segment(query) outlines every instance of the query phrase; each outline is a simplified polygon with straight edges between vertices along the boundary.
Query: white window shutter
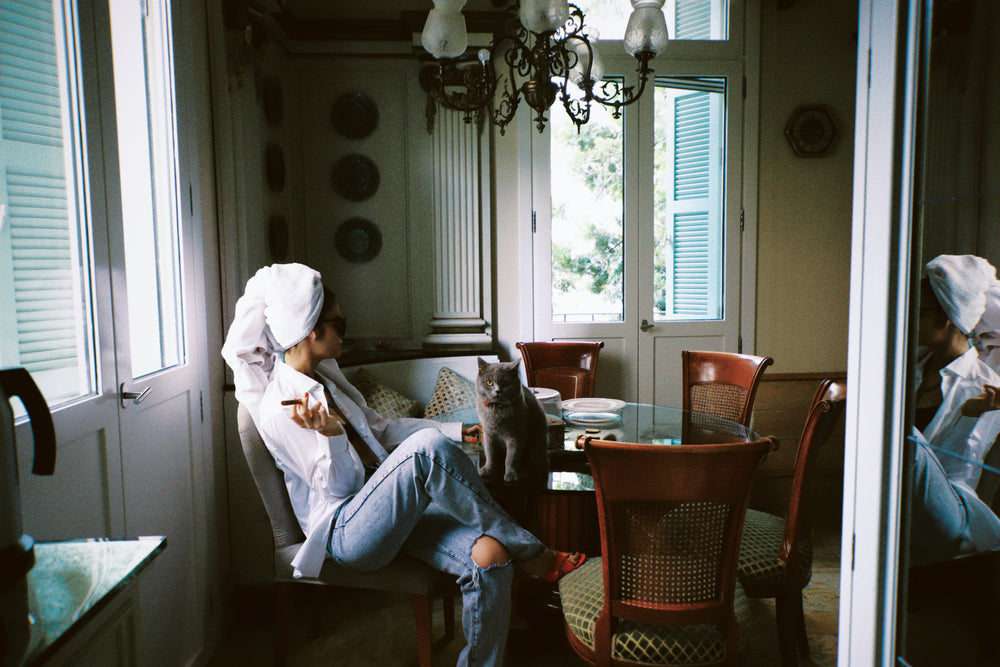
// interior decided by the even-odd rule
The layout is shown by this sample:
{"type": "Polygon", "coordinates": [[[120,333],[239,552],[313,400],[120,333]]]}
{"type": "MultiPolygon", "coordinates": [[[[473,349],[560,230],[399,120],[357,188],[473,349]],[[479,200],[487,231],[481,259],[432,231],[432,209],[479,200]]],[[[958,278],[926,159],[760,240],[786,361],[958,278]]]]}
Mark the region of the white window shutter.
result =
{"type": "Polygon", "coordinates": [[[6,311],[15,313],[15,321],[2,324],[5,341],[17,339],[15,358],[10,358],[12,350],[4,349],[2,364],[23,366],[34,374],[62,373],[62,381],[75,388],[79,355],[75,314],[73,244],[65,174],[61,89],[56,49],[56,30],[51,0],[4,0],[0,5],[0,145],[0,176],[9,215],[1,240],[9,246],[0,252],[0,288],[6,311]]]}

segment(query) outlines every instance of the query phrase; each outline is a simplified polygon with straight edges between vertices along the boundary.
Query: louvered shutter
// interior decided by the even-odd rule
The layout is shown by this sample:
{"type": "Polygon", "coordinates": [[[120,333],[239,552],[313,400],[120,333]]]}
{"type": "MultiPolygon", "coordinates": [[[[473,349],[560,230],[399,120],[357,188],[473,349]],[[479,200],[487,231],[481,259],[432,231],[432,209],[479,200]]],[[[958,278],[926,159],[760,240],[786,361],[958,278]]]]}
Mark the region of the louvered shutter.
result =
{"type": "MultiPolygon", "coordinates": [[[[674,200],[707,200],[709,193],[709,159],[710,137],[708,92],[696,92],[678,98],[675,104],[674,141],[674,200]]],[[[684,318],[703,319],[708,315],[708,273],[710,269],[708,253],[708,210],[673,214],[674,233],[673,314],[684,318]]]]}
{"type": "Polygon", "coordinates": [[[704,40],[711,39],[712,15],[713,11],[712,0],[678,0],[675,13],[675,39],[696,40],[704,40]]]}
{"type": "Polygon", "coordinates": [[[661,113],[668,129],[662,140],[667,159],[664,165],[668,185],[661,193],[665,200],[662,215],[658,220],[658,243],[667,251],[658,258],[662,265],[658,269],[657,318],[671,320],[713,320],[722,318],[723,265],[721,260],[722,224],[720,209],[722,173],[721,154],[724,105],[726,81],[717,78],[657,77],[656,84],[659,90],[669,89],[670,94],[658,95],[658,104],[669,104],[661,113]]]}
{"type": "Polygon", "coordinates": [[[0,240],[0,306],[4,315],[2,327],[4,346],[0,351],[0,365],[25,367],[36,379],[49,401],[78,395],[85,351],[81,349],[80,298],[76,286],[80,280],[75,216],[68,195],[63,129],[63,107],[56,39],[57,33],[51,0],[3,0],[0,4],[0,174],[8,215],[0,240]]]}

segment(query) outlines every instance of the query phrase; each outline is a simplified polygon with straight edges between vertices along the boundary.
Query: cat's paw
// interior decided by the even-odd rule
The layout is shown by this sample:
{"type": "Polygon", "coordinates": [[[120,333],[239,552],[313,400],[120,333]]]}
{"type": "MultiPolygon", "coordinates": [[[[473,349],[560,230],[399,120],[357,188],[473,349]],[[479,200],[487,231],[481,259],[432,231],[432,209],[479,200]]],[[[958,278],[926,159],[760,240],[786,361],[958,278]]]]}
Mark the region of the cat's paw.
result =
{"type": "Polygon", "coordinates": [[[520,478],[517,471],[512,470],[506,472],[504,476],[504,483],[507,485],[516,485],[520,482],[520,478]]]}
{"type": "Polygon", "coordinates": [[[486,480],[490,480],[498,476],[496,471],[493,466],[483,465],[485,466],[480,467],[479,472],[480,477],[486,480]]]}

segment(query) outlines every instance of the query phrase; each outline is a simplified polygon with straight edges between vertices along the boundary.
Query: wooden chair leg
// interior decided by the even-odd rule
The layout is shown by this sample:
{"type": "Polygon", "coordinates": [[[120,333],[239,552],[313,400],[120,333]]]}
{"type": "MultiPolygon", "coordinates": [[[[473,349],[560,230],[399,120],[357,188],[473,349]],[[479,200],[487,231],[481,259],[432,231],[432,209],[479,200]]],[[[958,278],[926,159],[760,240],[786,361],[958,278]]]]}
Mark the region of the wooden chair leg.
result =
{"type": "Polygon", "coordinates": [[[795,596],[795,600],[792,605],[796,613],[796,630],[797,642],[800,655],[809,656],[809,647],[805,621],[802,595],[802,591],[798,590],[795,596]]]}
{"type": "Polygon", "coordinates": [[[431,598],[426,595],[414,595],[414,613],[416,628],[418,663],[420,667],[432,667],[432,647],[431,598]]]}
{"type": "Polygon", "coordinates": [[[322,628],[322,616],[325,606],[326,596],[331,592],[326,586],[314,585],[310,585],[308,590],[309,598],[309,607],[310,611],[307,632],[307,637],[311,640],[320,636],[322,628]]]}
{"type": "Polygon", "coordinates": [[[785,593],[777,596],[775,601],[778,638],[782,667],[796,667],[798,663],[798,657],[799,649],[804,645],[804,654],[808,655],[808,644],[805,629],[801,590],[790,593],[785,593]]]}
{"type": "Polygon", "coordinates": [[[293,608],[293,583],[275,583],[275,615],[274,619],[275,627],[274,667],[283,667],[287,654],[290,635],[290,620],[293,608]]]}
{"type": "Polygon", "coordinates": [[[451,641],[455,635],[455,602],[456,586],[451,581],[447,585],[443,586],[442,597],[444,620],[444,626],[445,632],[442,645],[451,641]]]}

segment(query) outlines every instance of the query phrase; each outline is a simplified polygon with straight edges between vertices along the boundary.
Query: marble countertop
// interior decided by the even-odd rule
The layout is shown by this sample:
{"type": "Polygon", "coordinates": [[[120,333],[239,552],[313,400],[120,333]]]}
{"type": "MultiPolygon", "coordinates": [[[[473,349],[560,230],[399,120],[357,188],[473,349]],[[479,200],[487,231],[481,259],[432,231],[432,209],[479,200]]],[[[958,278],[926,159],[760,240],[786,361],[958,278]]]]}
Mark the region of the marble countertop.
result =
{"type": "Polygon", "coordinates": [[[161,535],[131,539],[89,539],[35,544],[35,564],[27,576],[28,628],[28,642],[21,665],[33,665],[42,663],[120,593],[125,590],[166,546],[166,538],[161,535]]]}

